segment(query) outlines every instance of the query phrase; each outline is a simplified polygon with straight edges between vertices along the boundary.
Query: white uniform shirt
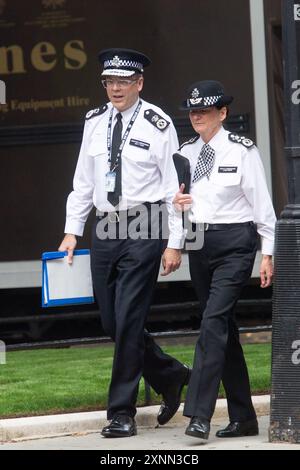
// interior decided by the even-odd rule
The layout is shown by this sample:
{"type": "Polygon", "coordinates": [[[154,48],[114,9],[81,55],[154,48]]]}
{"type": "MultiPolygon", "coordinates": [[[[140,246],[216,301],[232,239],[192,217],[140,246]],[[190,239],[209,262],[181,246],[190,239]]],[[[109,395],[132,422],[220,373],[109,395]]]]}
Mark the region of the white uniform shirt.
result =
{"type": "MultiPolygon", "coordinates": [[[[170,233],[168,247],[173,248],[182,248],[184,240],[181,215],[175,211],[172,202],[175,194],[178,190],[178,180],[172,156],[178,150],[178,140],[175,128],[170,118],[159,108],[142,100],[142,105],[138,115],[130,131],[122,152],[122,198],[117,210],[126,210],[145,202],[155,202],[159,200],[165,200],[168,208],[170,233]],[[147,109],[151,109],[161,117],[170,123],[168,127],[161,130],[151,123],[144,117],[144,113],[147,109]],[[146,144],[142,146],[133,145],[137,141],[146,144]]],[[[67,201],[67,212],[65,232],[81,236],[84,230],[84,226],[90,211],[94,205],[100,212],[111,212],[116,210],[107,199],[107,192],[105,188],[105,175],[109,170],[107,140],[108,125],[112,104],[108,102],[108,108],[104,113],[90,117],[85,123],[83,137],[73,183],[74,189],[70,194],[67,201]]],[[[122,115],[123,135],[138,104],[138,100],[131,108],[121,113],[122,115]]],[[[113,108],[112,132],[116,121],[117,110],[113,108]]]]}
{"type": "MultiPolygon", "coordinates": [[[[205,176],[191,185],[190,193],[193,199],[193,203],[190,213],[190,221],[197,223],[237,223],[252,221],[257,224],[257,229],[262,241],[262,254],[272,255],[274,248],[274,232],[276,219],[271,199],[267,187],[263,165],[257,147],[247,148],[239,143],[232,142],[228,138],[229,132],[222,127],[215,136],[208,142],[215,152],[215,160],[212,172],[209,179],[205,176]]],[[[193,177],[198,157],[204,143],[201,137],[193,143],[186,144],[181,148],[180,153],[189,159],[191,167],[191,176],[193,177]]]]}

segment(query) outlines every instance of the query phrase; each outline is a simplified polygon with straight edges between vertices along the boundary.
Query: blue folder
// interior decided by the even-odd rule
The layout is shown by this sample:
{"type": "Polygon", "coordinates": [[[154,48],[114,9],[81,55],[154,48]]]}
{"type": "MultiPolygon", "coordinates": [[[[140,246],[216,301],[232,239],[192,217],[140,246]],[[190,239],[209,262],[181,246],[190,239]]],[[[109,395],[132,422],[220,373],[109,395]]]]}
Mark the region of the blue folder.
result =
{"type": "Polygon", "coordinates": [[[90,265],[90,252],[88,249],[74,250],[73,262],[70,266],[67,262],[67,252],[46,252],[42,254],[42,306],[45,307],[94,303],[92,280],[90,265]]]}

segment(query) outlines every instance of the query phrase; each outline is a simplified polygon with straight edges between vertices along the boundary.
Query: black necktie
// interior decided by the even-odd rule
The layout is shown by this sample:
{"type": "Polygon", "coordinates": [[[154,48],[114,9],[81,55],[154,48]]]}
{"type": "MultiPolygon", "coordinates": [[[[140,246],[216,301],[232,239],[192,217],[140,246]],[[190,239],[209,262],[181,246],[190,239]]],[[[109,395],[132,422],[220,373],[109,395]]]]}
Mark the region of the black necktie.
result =
{"type": "Polygon", "coordinates": [[[211,148],[209,144],[204,144],[200,152],[193,177],[193,181],[191,182],[195,182],[205,175],[206,175],[208,179],[213,169],[214,160],[215,156],[215,152],[212,147],[211,148]]]}
{"type": "Polygon", "coordinates": [[[122,193],[121,182],[121,159],[120,157],[115,169],[115,165],[118,151],[121,143],[122,135],[122,117],[121,113],[116,114],[117,121],[114,127],[113,132],[111,147],[111,171],[114,171],[116,175],[115,188],[114,192],[108,192],[107,200],[114,206],[115,206],[119,203],[119,199],[122,193]]]}

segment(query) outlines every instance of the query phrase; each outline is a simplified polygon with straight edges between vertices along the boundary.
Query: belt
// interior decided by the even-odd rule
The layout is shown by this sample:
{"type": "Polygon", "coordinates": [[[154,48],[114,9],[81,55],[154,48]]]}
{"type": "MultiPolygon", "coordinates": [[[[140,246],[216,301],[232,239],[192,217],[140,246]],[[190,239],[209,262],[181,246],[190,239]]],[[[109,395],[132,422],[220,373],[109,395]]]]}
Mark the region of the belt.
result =
{"type": "Polygon", "coordinates": [[[118,223],[121,218],[122,220],[125,216],[126,218],[137,217],[137,214],[130,214],[131,211],[138,210],[139,207],[144,208],[142,207],[146,207],[146,209],[150,209],[152,205],[158,204],[160,205],[163,203],[160,199],[159,201],[153,202],[145,202],[126,210],[116,211],[105,212],[101,212],[101,215],[97,214],[96,213],[96,218],[100,220],[104,218],[107,218],[110,223],[118,223]]]}
{"type": "Polygon", "coordinates": [[[245,226],[250,226],[254,224],[253,221],[247,221],[249,222],[237,223],[220,224],[200,223],[193,223],[193,229],[198,228],[198,230],[202,231],[219,230],[226,230],[240,227],[245,226]]]}

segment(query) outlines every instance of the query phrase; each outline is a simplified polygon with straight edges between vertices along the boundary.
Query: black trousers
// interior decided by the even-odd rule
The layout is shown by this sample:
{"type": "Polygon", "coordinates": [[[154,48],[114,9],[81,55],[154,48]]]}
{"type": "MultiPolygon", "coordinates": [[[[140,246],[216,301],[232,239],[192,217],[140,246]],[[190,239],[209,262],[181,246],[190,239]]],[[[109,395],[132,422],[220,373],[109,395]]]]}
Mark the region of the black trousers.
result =
{"type": "Polygon", "coordinates": [[[117,413],[126,414],[133,417],[136,412],[136,403],[139,382],[142,375],[157,393],[163,393],[169,385],[176,381],[177,375],[183,366],[180,362],[163,352],[150,335],[144,328],[159,270],[163,245],[163,239],[112,239],[100,240],[96,234],[96,222],[93,229],[91,256],[91,263],[93,282],[95,293],[98,303],[103,327],[105,331],[115,342],[114,356],[108,401],[107,418],[111,419],[117,413]]]}
{"type": "Polygon", "coordinates": [[[215,407],[221,380],[224,386],[227,398],[230,421],[245,421],[255,418],[255,411],[252,405],[249,378],[242,348],[239,341],[239,334],[234,315],[234,308],[242,288],[250,278],[257,249],[257,235],[254,223],[223,230],[212,230],[204,233],[204,244],[203,249],[189,252],[190,271],[192,282],[200,302],[200,313],[202,318],[199,337],[196,344],[192,376],[188,388],[184,411],[185,416],[197,416],[203,419],[211,420],[215,407]]]}

